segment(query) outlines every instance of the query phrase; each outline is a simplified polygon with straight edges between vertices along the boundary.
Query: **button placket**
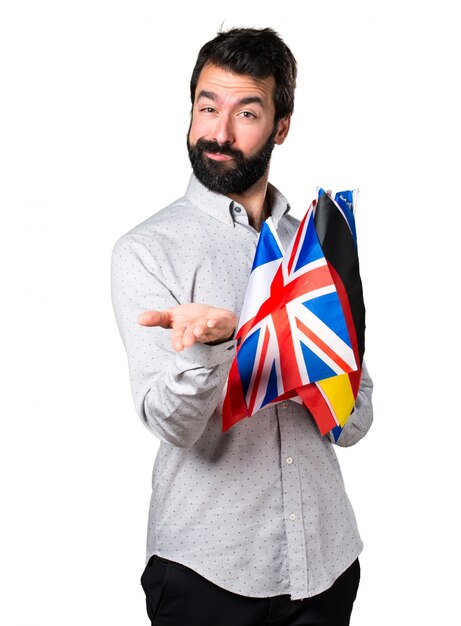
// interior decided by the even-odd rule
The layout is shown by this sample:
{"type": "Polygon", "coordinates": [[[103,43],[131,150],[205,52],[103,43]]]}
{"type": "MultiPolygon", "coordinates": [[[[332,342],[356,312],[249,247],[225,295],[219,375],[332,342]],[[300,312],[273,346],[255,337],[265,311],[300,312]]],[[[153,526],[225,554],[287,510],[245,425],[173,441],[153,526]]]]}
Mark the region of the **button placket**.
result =
{"type": "Polygon", "coordinates": [[[291,593],[303,597],[307,597],[307,574],[306,543],[302,513],[302,495],[299,472],[295,461],[297,452],[296,441],[296,426],[294,421],[288,419],[282,403],[276,407],[279,425],[281,449],[283,494],[283,502],[285,517],[285,525],[287,541],[291,593]]]}

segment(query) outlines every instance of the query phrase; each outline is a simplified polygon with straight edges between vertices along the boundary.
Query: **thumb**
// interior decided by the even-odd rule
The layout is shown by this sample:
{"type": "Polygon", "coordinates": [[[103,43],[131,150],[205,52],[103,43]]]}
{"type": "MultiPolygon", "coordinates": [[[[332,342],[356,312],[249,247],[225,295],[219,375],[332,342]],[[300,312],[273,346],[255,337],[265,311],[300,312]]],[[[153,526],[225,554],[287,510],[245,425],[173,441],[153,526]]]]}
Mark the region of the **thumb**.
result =
{"type": "Polygon", "coordinates": [[[171,317],[170,313],[167,309],[166,311],[147,311],[142,313],[138,316],[137,320],[140,325],[152,327],[155,326],[159,326],[167,329],[171,327],[171,317]]]}

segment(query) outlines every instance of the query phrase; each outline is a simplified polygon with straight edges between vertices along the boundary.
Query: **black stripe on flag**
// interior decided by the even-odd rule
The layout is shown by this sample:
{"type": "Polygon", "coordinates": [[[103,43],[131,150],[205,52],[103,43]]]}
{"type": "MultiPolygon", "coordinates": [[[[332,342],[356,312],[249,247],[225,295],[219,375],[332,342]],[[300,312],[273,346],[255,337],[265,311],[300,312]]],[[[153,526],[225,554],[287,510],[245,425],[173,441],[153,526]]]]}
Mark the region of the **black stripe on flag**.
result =
{"type": "Polygon", "coordinates": [[[356,246],[348,225],[338,208],[328,194],[324,193],[319,199],[315,211],[314,222],[318,238],[327,261],[333,266],[340,278],[347,293],[356,332],[360,361],[362,363],[365,346],[365,309],[362,285],[359,269],[359,261],[356,246]]]}

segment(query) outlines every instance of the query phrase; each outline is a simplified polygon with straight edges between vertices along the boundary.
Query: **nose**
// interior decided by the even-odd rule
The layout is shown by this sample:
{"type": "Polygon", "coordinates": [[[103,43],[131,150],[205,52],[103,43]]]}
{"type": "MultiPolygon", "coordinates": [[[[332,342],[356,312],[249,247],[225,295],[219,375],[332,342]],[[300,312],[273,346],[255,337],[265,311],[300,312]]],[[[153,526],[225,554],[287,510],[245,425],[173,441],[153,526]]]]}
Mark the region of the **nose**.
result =
{"type": "Polygon", "coordinates": [[[221,114],[217,119],[213,131],[213,139],[220,144],[233,144],[235,140],[232,121],[230,117],[226,115],[221,114]]]}

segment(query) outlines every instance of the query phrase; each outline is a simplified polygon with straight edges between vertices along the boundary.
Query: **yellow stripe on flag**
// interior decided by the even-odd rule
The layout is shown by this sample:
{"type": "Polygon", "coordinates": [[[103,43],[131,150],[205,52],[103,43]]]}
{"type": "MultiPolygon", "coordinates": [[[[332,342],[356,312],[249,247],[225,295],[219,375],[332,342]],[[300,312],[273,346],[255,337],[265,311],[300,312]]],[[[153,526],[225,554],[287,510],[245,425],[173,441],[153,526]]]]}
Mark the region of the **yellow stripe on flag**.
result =
{"type": "Polygon", "coordinates": [[[342,374],[316,382],[321,388],[328,400],[334,412],[339,425],[343,427],[353,408],[355,403],[355,399],[353,394],[349,377],[347,374],[342,374]]]}

